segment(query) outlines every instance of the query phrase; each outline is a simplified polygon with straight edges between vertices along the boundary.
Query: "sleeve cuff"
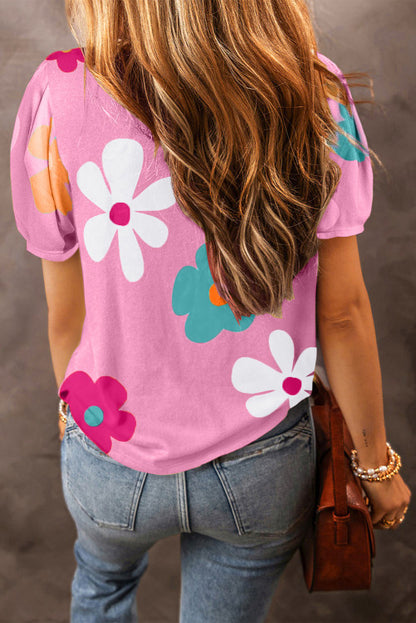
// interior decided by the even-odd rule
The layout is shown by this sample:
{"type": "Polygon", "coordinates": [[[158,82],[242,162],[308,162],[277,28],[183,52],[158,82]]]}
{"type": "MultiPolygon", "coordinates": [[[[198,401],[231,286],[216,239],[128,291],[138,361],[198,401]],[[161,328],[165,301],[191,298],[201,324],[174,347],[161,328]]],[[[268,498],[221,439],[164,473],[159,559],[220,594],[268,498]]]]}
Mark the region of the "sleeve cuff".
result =
{"type": "Polygon", "coordinates": [[[26,247],[27,251],[39,258],[52,261],[63,261],[70,258],[78,250],[79,246],[78,242],[71,248],[65,251],[48,251],[36,248],[26,241],[26,247]]]}
{"type": "Polygon", "coordinates": [[[318,239],[327,239],[335,237],[346,237],[358,234],[364,232],[364,226],[362,225],[360,226],[354,227],[336,230],[331,231],[319,232],[317,234],[318,239]]]}

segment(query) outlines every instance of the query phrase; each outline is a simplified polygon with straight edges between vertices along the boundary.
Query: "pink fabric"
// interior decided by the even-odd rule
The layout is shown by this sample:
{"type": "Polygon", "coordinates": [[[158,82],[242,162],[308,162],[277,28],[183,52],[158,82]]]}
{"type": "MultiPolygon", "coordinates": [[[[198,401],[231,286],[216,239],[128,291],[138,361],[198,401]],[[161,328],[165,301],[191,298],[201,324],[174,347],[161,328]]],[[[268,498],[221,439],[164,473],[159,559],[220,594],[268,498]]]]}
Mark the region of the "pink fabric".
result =
{"type": "MultiPolygon", "coordinates": [[[[38,257],[62,262],[79,249],[84,277],[86,316],[81,341],[71,357],[59,393],[69,403],[72,415],[86,435],[115,460],[131,468],[156,474],[168,474],[190,469],[257,439],[286,417],[288,409],[310,395],[316,360],[315,305],[318,253],[294,280],[294,301],[285,301],[281,320],[268,315],[244,317],[239,324],[215,288],[208,264],[203,231],[181,212],[173,194],[170,175],[161,148],[154,158],[154,142],[148,129],[101,88],[88,70],[84,100],[82,52],[78,49],[51,53],[37,68],[27,86],[16,117],[10,152],[12,199],[17,228],[26,241],[27,250],[38,257]]],[[[360,234],[371,210],[373,183],[371,163],[368,154],[352,149],[340,139],[333,157],[342,167],[342,179],[319,225],[318,238],[360,234]]],[[[364,147],[368,144],[354,105],[352,119],[338,103],[330,101],[331,109],[340,126],[357,131],[364,147]]],[[[327,57],[320,56],[334,72],[342,73],[327,57]]]]}

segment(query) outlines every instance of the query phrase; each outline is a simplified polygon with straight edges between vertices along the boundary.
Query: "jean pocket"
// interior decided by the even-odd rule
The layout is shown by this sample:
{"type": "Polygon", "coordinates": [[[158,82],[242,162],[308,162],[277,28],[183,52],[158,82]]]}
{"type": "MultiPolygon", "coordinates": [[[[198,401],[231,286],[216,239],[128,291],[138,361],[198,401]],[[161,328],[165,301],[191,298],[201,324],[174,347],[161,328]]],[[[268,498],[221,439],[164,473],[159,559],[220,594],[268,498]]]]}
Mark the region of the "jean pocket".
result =
{"type": "Polygon", "coordinates": [[[62,463],[62,475],[66,488],[78,505],[89,517],[96,524],[103,527],[134,530],[136,516],[147,473],[132,469],[116,461],[103,452],[79,429],[79,433],[71,433],[66,437],[64,456],[62,463]]]}
{"type": "Polygon", "coordinates": [[[236,528],[239,535],[265,536],[275,536],[294,534],[303,529],[305,523],[311,516],[315,501],[314,432],[309,410],[293,427],[286,431],[256,442],[213,460],[213,465],[226,495],[233,515],[236,528]]]}

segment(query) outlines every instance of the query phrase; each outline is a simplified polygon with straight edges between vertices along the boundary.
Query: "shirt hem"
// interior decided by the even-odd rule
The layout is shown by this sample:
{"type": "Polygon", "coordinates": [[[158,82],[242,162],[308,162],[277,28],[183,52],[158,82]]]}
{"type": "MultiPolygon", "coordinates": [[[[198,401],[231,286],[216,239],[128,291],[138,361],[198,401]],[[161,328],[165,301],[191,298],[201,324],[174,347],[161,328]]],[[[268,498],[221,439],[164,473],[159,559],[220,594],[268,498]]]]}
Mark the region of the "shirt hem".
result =
{"type": "Polygon", "coordinates": [[[123,461],[114,457],[109,452],[108,456],[117,462],[131,469],[138,471],[156,475],[170,475],[197,468],[218,458],[225,455],[240,449],[249,444],[257,440],[270,431],[279,424],[288,416],[289,410],[284,418],[276,422],[274,421],[271,426],[262,431],[257,431],[253,434],[248,435],[239,439],[236,443],[222,450],[214,449],[201,455],[193,460],[175,460],[165,463],[165,467],[156,468],[155,465],[143,463],[139,466],[131,461],[123,461]]]}

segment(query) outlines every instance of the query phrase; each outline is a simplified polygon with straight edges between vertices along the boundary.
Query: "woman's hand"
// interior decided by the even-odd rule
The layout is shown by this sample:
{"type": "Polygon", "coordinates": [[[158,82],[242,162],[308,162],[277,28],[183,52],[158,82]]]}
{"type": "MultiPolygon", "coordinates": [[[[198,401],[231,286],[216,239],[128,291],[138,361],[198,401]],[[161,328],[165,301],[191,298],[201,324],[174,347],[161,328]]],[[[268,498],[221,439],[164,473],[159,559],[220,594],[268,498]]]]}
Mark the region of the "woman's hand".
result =
{"type": "Polygon", "coordinates": [[[60,441],[62,441],[66,426],[66,422],[65,424],[60,418],[58,418],[59,432],[59,437],[60,441]]]}
{"type": "Polygon", "coordinates": [[[411,493],[409,488],[405,483],[399,473],[388,479],[376,482],[372,482],[361,480],[361,485],[368,497],[371,505],[371,517],[374,528],[381,528],[377,524],[381,519],[396,520],[396,524],[391,529],[395,529],[401,524],[398,521],[403,515],[406,510],[406,506],[410,505],[411,493]]]}

